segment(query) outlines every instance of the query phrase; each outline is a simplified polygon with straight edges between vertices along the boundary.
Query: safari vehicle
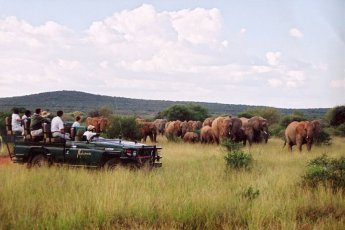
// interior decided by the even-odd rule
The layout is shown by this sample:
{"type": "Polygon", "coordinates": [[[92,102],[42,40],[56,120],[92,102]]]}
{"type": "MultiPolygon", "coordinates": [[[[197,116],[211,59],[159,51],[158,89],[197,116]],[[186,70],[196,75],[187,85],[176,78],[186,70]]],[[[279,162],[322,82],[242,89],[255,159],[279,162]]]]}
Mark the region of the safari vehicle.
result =
{"type": "Polygon", "coordinates": [[[119,165],[127,165],[137,167],[147,166],[150,167],[161,167],[160,157],[158,153],[161,148],[156,147],[135,142],[126,141],[121,139],[103,139],[99,138],[89,141],[68,141],[45,143],[26,141],[22,136],[16,136],[14,143],[14,152],[12,160],[16,163],[26,163],[30,166],[40,166],[45,165],[49,166],[53,164],[89,167],[103,167],[107,169],[112,169],[119,165]]]}
{"type": "MultiPolygon", "coordinates": [[[[14,134],[10,135],[12,141],[14,145],[11,158],[14,163],[26,164],[29,166],[50,166],[54,164],[61,165],[113,169],[120,165],[125,165],[137,168],[144,166],[152,168],[162,166],[159,154],[160,148],[154,145],[150,145],[119,139],[107,139],[96,137],[90,141],[72,140],[65,140],[58,138],[52,138],[50,132],[44,131],[44,135],[43,140],[36,140],[26,134],[23,136],[14,134]]],[[[47,130],[50,127],[43,127],[43,130],[47,130]]]]}

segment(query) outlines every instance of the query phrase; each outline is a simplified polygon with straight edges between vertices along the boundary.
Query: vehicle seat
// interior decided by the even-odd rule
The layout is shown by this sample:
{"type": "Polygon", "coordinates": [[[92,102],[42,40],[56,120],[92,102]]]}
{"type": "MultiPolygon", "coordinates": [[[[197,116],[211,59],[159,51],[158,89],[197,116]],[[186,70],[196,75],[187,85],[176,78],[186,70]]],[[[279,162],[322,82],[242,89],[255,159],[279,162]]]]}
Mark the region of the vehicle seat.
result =
{"type": "Polygon", "coordinates": [[[82,126],[78,127],[76,127],[75,130],[75,135],[74,140],[77,141],[82,141],[82,139],[83,135],[86,130],[86,127],[82,126]]]}
{"type": "Polygon", "coordinates": [[[43,124],[43,139],[45,143],[53,143],[62,142],[61,138],[59,137],[52,137],[51,128],[50,124],[44,123],[43,124]]]}
{"type": "Polygon", "coordinates": [[[31,121],[30,119],[26,119],[23,123],[24,127],[24,136],[26,141],[30,141],[33,140],[33,136],[32,138],[30,127],[31,121]]]}

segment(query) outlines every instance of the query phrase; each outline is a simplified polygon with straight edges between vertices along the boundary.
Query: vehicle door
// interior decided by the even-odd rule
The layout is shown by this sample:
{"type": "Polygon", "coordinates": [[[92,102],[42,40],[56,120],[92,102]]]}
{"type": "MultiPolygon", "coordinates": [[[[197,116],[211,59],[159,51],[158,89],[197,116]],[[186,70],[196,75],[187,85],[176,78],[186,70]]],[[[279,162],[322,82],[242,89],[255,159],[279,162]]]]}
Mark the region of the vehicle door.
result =
{"type": "Polygon", "coordinates": [[[81,143],[73,143],[70,147],[66,149],[65,159],[65,163],[72,165],[79,166],[91,166],[93,162],[93,155],[95,154],[93,149],[92,148],[89,143],[79,142],[81,143]]]}

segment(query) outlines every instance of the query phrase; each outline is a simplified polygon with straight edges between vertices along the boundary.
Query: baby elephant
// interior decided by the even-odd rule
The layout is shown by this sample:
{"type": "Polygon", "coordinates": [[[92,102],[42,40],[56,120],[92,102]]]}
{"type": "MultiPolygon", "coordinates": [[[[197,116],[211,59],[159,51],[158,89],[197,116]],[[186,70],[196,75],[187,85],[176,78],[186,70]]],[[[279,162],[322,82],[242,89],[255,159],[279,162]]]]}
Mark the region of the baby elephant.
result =
{"type": "Polygon", "coordinates": [[[199,142],[199,135],[197,133],[193,132],[186,132],[186,133],[183,138],[184,142],[194,143],[199,142]]]}

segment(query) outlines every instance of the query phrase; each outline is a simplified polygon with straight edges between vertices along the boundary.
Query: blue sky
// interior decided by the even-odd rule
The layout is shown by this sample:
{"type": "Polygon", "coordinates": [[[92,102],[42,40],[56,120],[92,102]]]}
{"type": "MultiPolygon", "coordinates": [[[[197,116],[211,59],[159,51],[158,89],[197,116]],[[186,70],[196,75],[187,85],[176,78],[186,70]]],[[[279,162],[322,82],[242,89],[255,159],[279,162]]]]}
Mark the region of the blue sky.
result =
{"type": "Polygon", "coordinates": [[[87,0],[81,1],[45,1],[41,0],[23,1],[14,0],[8,1],[0,0],[0,97],[20,96],[35,93],[59,90],[75,90],[104,95],[134,98],[182,101],[198,101],[237,104],[261,105],[290,108],[305,108],[328,107],[345,104],[345,1],[325,0],[290,1],[286,0],[238,1],[132,1],[93,1],[87,0]]]}

